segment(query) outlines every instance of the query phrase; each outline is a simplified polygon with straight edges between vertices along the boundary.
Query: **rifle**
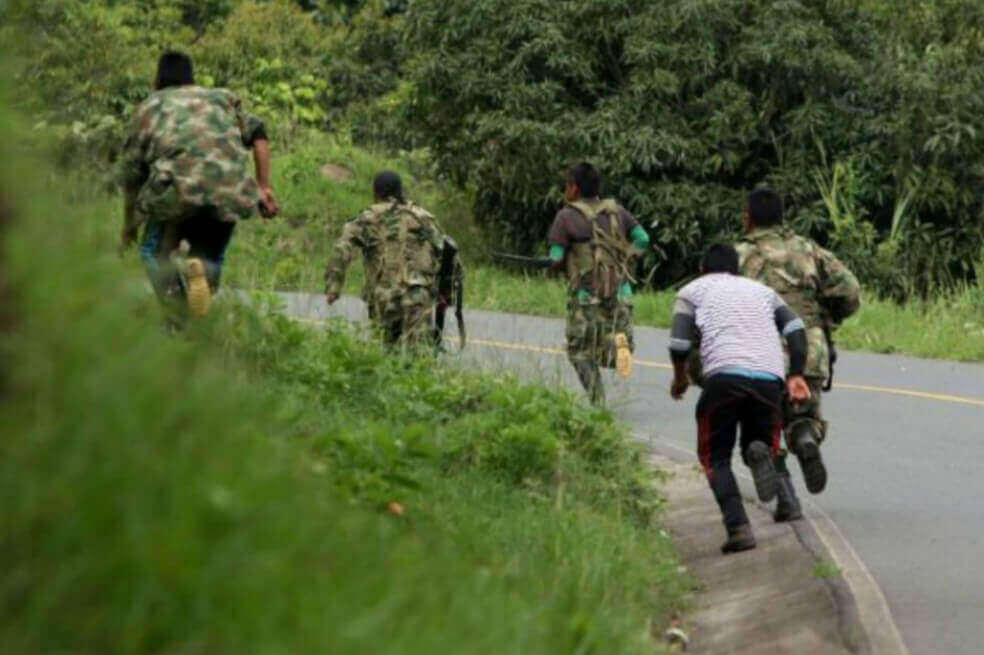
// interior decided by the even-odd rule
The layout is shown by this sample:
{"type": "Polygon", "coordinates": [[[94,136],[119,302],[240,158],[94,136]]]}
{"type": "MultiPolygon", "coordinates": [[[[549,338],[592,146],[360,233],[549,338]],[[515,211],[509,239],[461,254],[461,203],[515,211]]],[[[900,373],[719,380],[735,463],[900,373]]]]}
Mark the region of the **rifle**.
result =
{"type": "Polygon", "coordinates": [[[445,322],[446,312],[449,305],[454,304],[456,317],[461,341],[460,348],[464,349],[466,342],[466,330],[463,316],[464,272],[458,254],[458,248],[454,240],[449,237],[445,237],[440,258],[440,264],[437,276],[437,287],[438,297],[435,309],[435,320],[434,337],[437,347],[441,346],[445,322]]]}
{"type": "Polygon", "coordinates": [[[535,270],[548,269],[553,266],[553,260],[547,257],[530,257],[498,252],[493,252],[491,255],[494,261],[526,270],[535,270]]]}
{"type": "Polygon", "coordinates": [[[834,368],[838,358],[836,347],[832,334],[832,330],[829,324],[825,324],[823,328],[824,333],[828,348],[829,374],[827,380],[822,389],[825,393],[831,391],[833,386],[834,368]]]}

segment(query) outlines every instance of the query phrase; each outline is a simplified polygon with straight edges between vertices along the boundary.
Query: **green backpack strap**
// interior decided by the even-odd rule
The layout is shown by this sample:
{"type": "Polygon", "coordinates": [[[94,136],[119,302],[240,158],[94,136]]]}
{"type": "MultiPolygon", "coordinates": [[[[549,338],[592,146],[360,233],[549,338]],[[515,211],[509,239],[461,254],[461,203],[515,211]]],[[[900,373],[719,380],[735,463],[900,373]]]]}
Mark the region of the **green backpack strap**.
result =
{"type": "Polygon", "coordinates": [[[568,202],[568,206],[576,210],[589,221],[593,221],[597,217],[597,212],[595,208],[583,201],[580,200],[572,202],[568,202]]]}

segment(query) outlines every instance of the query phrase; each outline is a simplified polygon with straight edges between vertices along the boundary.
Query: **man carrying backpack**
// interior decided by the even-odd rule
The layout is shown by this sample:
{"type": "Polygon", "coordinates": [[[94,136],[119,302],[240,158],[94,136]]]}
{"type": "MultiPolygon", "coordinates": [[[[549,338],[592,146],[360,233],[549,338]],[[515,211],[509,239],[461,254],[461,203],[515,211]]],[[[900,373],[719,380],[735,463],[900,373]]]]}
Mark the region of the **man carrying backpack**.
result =
{"type": "Polygon", "coordinates": [[[550,258],[555,269],[565,271],[568,282],[566,338],[568,357],[593,404],[602,405],[606,399],[599,367],[616,368],[622,376],[627,376],[631,369],[634,344],[632,328],[633,259],[648,248],[650,241],[647,233],[629,212],[612,199],[600,200],[602,175],[591,163],[583,162],[568,170],[565,189],[566,205],[557,214],[549,231],[550,258]]]}
{"type": "Polygon", "coordinates": [[[437,277],[441,264],[445,238],[432,215],[419,206],[405,200],[400,175],[391,171],[383,171],[376,175],[373,182],[374,204],[356,218],[345,225],[326,269],[325,278],[326,299],[330,305],[337,300],[343,287],[346,271],[357,251],[362,251],[365,270],[363,297],[368,307],[369,318],[382,332],[386,345],[416,348],[433,345],[434,336],[431,317],[436,303],[437,277]]]}

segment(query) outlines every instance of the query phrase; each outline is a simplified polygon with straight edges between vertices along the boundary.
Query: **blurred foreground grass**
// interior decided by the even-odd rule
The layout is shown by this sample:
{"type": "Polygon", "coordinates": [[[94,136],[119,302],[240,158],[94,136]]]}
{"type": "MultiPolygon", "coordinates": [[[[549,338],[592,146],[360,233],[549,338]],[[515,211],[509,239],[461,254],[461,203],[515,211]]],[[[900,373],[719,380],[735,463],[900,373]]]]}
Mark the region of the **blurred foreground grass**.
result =
{"type": "MultiPolygon", "coordinates": [[[[423,361],[390,358],[342,324],[314,333],[273,312],[226,303],[187,336],[166,338],[134,255],[116,257],[119,203],[94,199],[18,151],[9,115],[0,115],[0,181],[15,213],[0,259],[16,293],[13,331],[2,335],[0,405],[1,577],[0,653],[491,653],[654,652],[650,626],[662,626],[688,590],[668,540],[653,519],[659,505],[655,475],[609,414],[584,407],[565,393],[423,361]]],[[[232,262],[248,260],[247,247],[230,253],[232,262]]]]}

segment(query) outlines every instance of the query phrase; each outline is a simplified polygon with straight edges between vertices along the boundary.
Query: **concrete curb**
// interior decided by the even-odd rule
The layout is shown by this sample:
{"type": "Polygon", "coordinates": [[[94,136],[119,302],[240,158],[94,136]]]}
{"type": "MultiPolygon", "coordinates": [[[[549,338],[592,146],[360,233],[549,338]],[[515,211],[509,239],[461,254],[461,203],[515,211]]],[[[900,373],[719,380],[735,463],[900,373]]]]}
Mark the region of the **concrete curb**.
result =
{"type": "MultiPolygon", "coordinates": [[[[773,561],[777,568],[803,567],[808,561],[820,565],[832,563],[841,575],[803,580],[804,594],[809,593],[808,587],[823,585],[830,603],[805,605],[793,598],[789,580],[783,581],[783,575],[763,579],[741,580],[733,575],[726,580],[749,590],[732,589],[731,596],[747,595],[747,603],[762,602],[761,613],[742,617],[743,630],[733,635],[727,648],[718,643],[702,646],[701,624],[721,630],[718,608],[706,606],[698,593],[694,619],[693,652],[721,653],[850,653],[856,655],[909,655],[882,593],[860,558],[829,517],[808,499],[804,499],[805,520],[772,527],[771,510],[763,504],[746,498],[746,508],[757,534],[765,530],[769,552],[759,556],[767,564],[760,572],[769,571],[773,561]],[[781,616],[782,629],[776,630],[774,616],[781,616]],[[776,528],[787,531],[785,537],[775,533],[776,528]]],[[[684,561],[700,581],[714,579],[721,585],[720,568],[754,556],[742,554],[725,557],[713,553],[724,536],[716,504],[701,475],[702,497],[695,500],[693,490],[681,492],[673,487],[681,485],[681,472],[693,472],[697,464],[695,454],[657,437],[648,438],[637,433],[636,437],[650,449],[657,466],[669,468],[674,474],[665,490],[672,504],[675,499],[690,506],[696,501],[710,508],[701,525],[703,545],[697,547],[685,540],[680,545],[684,561]]],[[[696,524],[693,515],[682,520],[671,506],[666,524],[671,533],[692,531],[696,524]]],[[[751,489],[750,479],[736,471],[744,489],[751,489]]],[[[751,565],[743,563],[740,568],[746,572],[751,565]]],[[[726,607],[722,610],[726,614],[734,612],[726,607]]]]}

